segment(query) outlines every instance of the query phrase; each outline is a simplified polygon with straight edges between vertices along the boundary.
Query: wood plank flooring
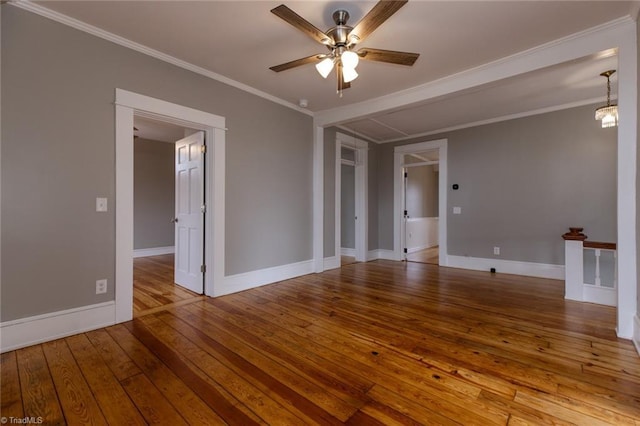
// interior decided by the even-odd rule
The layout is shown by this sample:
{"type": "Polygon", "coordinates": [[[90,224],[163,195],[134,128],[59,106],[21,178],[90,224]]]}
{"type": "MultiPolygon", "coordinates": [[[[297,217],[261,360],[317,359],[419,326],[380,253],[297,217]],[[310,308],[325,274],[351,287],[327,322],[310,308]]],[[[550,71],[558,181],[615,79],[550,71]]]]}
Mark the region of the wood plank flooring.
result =
{"type": "Polygon", "coordinates": [[[407,260],[411,262],[415,262],[426,263],[437,265],[439,264],[439,246],[435,246],[412,253],[407,255],[407,260]]]}
{"type": "Polygon", "coordinates": [[[417,263],[377,261],[347,265],[341,269],[310,275],[222,297],[198,299],[138,317],[134,321],[2,354],[2,417],[42,416],[44,424],[164,424],[299,425],[304,424],[395,425],[438,424],[521,425],[525,424],[640,425],[640,359],[631,342],[616,338],[614,308],[563,300],[563,282],[452,269],[417,263]]]}
{"type": "Polygon", "coordinates": [[[133,301],[133,314],[134,318],[163,310],[168,306],[176,306],[202,299],[204,297],[175,284],[174,279],[174,254],[134,258],[133,301]]]}

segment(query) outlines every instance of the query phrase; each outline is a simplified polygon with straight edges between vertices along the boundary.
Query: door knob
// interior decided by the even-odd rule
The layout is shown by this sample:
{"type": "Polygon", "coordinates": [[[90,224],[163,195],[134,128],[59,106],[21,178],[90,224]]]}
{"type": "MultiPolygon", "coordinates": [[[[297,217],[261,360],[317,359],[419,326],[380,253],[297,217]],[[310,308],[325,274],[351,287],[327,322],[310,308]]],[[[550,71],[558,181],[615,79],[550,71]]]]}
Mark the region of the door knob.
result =
{"type": "Polygon", "coordinates": [[[178,222],[178,218],[176,217],[177,218],[173,218],[171,221],[171,223],[176,223],[178,222]]]}

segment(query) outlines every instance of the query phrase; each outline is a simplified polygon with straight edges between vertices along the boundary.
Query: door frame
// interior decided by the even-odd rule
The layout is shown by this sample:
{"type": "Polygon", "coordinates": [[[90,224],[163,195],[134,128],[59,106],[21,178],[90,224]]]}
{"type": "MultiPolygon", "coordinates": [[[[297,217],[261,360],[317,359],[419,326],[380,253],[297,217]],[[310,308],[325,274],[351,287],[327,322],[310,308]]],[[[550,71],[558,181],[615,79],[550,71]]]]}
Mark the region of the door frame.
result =
{"type": "Polygon", "coordinates": [[[438,223],[439,259],[439,266],[448,266],[447,255],[447,194],[448,184],[447,149],[448,139],[439,139],[437,140],[429,141],[406,145],[398,146],[394,147],[394,259],[400,261],[404,259],[404,252],[406,233],[404,216],[403,212],[405,203],[404,186],[404,162],[403,157],[408,154],[418,153],[424,151],[438,149],[439,155],[439,180],[438,184],[439,194],[439,216],[438,223]]]}
{"type": "Polygon", "coordinates": [[[226,135],[225,118],[176,104],[116,88],[115,93],[115,166],[116,171],[115,190],[116,251],[115,256],[115,323],[132,320],[133,302],[133,172],[134,168],[133,153],[133,127],[134,115],[204,131],[206,148],[205,161],[206,166],[205,193],[207,207],[204,220],[205,224],[205,232],[203,243],[205,262],[208,268],[204,278],[204,291],[206,295],[214,296],[224,277],[225,171],[225,139],[226,135]]]}
{"type": "Polygon", "coordinates": [[[343,146],[354,150],[356,154],[355,167],[355,213],[357,218],[355,228],[355,246],[356,261],[361,262],[367,261],[368,249],[368,143],[364,141],[337,131],[335,145],[335,251],[335,255],[339,263],[341,248],[341,168],[342,161],[341,156],[341,149],[343,146]]]}

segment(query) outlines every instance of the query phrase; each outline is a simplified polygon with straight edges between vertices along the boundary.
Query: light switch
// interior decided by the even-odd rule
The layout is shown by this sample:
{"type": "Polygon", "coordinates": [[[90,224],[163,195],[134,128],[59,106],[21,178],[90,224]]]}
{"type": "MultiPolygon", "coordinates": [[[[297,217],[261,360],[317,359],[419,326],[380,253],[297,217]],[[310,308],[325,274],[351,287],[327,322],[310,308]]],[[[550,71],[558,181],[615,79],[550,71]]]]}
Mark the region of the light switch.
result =
{"type": "Polygon", "coordinates": [[[461,207],[453,207],[453,214],[461,214],[461,207]]]}
{"type": "Polygon", "coordinates": [[[108,211],[107,206],[107,198],[96,198],[96,211],[99,212],[106,212],[108,211]]]}

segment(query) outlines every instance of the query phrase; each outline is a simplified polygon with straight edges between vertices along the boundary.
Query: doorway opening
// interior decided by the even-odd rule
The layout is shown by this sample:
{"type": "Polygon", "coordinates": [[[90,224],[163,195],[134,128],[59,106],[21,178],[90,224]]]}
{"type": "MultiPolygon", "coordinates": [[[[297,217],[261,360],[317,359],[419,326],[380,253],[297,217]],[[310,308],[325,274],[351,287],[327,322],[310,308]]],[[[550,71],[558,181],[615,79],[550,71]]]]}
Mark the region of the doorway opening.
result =
{"type": "Polygon", "coordinates": [[[421,152],[405,154],[403,159],[404,187],[404,212],[405,246],[404,255],[406,261],[434,264],[439,265],[439,241],[438,237],[439,207],[439,149],[433,149],[421,152]]]}
{"type": "Polygon", "coordinates": [[[436,264],[447,267],[447,139],[438,140],[394,147],[394,256],[396,260],[405,260],[436,264]]]}
{"type": "Polygon", "coordinates": [[[190,300],[198,299],[204,292],[204,274],[200,267],[204,264],[204,213],[201,208],[206,204],[204,188],[205,174],[204,147],[204,132],[156,120],[134,116],[134,235],[133,288],[133,317],[139,316],[190,300]]]}
{"type": "Polygon", "coordinates": [[[356,262],[367,262],[368,242],[368,199],[367,195],[368,187],[368,143],[364,141],[342,133],[336,133],[335,165],[336,164],[335,183],[335,252],[341,266],[356,262]]]}
{"type": "Polygon", "coordinates": [[[225,166],[225,119],[212,114],[116,88],[115,95],[116,162],[116,267],[115,282],[116,304],[116,323],[132,320],[133,314],[133,269],[134,237],[134,147],[132,142],[134,135],[134,116],[153,120],[203,132],[208,146],[204,153],[208,167],[202,187],[203,197],[208,204],[200,205],[204,215],[203,224],[204,234],[200,233],[204,250],[204,266],[201,270],[204,276],[203,293],[207,295],[214,296],[220,293],[220,286],[224,278],[224,188],[225,166]]]}

